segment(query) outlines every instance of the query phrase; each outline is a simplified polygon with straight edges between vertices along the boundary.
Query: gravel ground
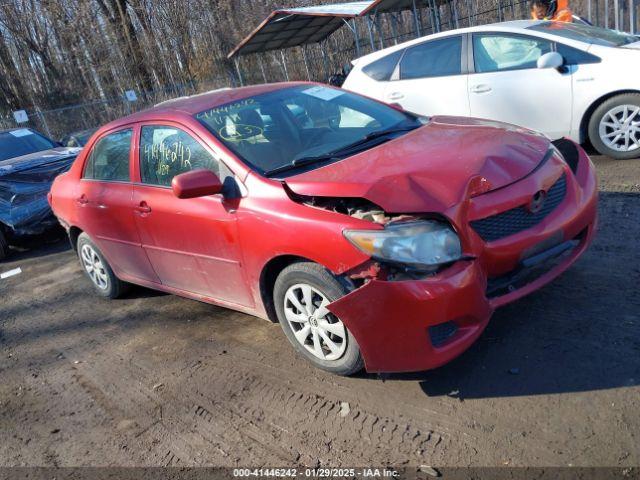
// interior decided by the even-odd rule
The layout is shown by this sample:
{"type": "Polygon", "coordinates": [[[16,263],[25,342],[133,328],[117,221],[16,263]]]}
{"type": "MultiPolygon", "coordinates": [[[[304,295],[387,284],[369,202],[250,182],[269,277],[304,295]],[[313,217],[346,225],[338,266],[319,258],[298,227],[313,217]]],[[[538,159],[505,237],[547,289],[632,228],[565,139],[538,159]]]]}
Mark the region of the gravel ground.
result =
{"type": "Polygon", "coordinates": [[[573,268],[546,288],[497,312],[483,336],[465,355],[441,369],[419,374],[339,378],[314,369],[295,356],[279,327],[237,312],[139,288],[120,301],[97,299],[64,241],[14,254],[0,271],[21,267],[23,274],[0,281],[0,466],[10,466],[340,466],[392,465],[483,466],[631,466],[640,464],[640,252],[640,160],[619,162],[595,156],[601,182],[600,231],[593,246],[573,268]]]}

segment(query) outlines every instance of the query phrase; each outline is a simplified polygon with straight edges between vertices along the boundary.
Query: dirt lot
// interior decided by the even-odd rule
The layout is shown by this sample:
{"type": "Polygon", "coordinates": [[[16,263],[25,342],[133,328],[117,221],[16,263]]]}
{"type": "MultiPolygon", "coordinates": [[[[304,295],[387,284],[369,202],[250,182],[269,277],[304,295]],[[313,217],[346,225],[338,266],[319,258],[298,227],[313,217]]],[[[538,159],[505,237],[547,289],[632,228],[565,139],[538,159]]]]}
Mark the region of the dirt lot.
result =
{"type": "Polygon", "coordinates": [[[595,157],[601,178],[600,232],[591,250],[564,276],[528,298],[497,311],[485,334],[465,355],[444,368],[420,374],[339,378],[314,369],[296,357],[277,325],[217,307],[141,289],[116,302],[96,298],[65,241],[18,253],[0,267],[2,272],[21,267],[23,273],[0,282],[0,465],[76,466],[85,465],[367,466],[371,465],[510,466],[631,466],[640,464],[640,220],[640,161],[617,162],[595,157]]]}

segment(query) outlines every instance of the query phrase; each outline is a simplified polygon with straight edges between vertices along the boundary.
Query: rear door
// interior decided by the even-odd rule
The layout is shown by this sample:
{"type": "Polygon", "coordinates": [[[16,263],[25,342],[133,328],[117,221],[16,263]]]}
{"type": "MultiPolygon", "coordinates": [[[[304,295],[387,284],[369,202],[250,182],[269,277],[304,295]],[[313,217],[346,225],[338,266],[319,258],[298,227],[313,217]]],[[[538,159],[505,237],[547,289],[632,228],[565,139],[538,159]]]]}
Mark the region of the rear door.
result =
{"type": "Polygon", "coordinates": [[[572,75],[575,69],[568,66],[560,70],[551,68],[537,69],[537,61],[543,54],[553,51],[553,42],[533,36],[505,33],[474,33],[472,37],[473,71],[469,76],[470,116],[501,121],[521,126],[544,133],[553,140],[568,135],[571,129],[572,111],[572,75]]]}
{"type": "Polygon", "coordinates": [[[463,34],[432,40],[407,48],[391,81],[386,84],[385,95],[385,102],[400,104],[405,110],[424,115],[448,115],[469,116],[469,102],[467,90],[466,57],[466,42],[462,41],[466,38],[463,34]]]}
{"type": "Polygon", "coordinates": [[[207,168],[217,174],[225,185],[236,184],[233,175],[195,135],[184,127],[176,124],[142,124],[139,136],[139,177],[134,189],[135,220],[141,237],[143,247],[162,283],[172,288],[224,302],[252,307],[253,302],[242,269],[235,212],[239,198],[226,200],[222,195],[179,200],[172,192],[171,183],[174,176],[194,169],[207,168]]]}
{"type": "Polygon", "coordinates": [[[105,135],[96,142],[86,160],[82,178],[77,189],[76,200],[78,206],[79,224],[89,236],[93,239],[104,254],[117,275],[125,275],[146,281],[159,282],[142,248],[134,218],[133,207],[133,185],[131,181],[131,163],[133,128],[124,128],[105,135]]]}

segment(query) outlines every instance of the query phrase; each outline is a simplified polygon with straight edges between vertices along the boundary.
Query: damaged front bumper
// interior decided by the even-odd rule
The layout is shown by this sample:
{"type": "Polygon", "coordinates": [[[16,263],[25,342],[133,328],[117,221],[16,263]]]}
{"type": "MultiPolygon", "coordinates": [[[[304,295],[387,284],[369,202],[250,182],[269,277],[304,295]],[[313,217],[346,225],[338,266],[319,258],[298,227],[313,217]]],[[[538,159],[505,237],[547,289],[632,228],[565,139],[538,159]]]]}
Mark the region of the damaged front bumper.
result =
{"type": "MultiPolygon", "coordinates": [[[[358,342],[368,372],[422,371],[442,366],[464,352],[482,333],[495,309],[535,291],[551,281],[572,265],[588,247],[592,241],[596,225],[597,187],[593,166],[587,156],[581,150],[579,170],[574,174],[567,169],[567,174],[572,175],[572,191],[561,206],[543,222],[530,230],[512,236],[493,245],[479,241],[476,235],[472,242],[475,250],[474,258],[462,260],[433,276],[417,280],[391,281],[375,278],[330,305],[328,309],[342,320],[358,342]]],[[[495,196],[509,195],[503,191],[495,196]]]]}

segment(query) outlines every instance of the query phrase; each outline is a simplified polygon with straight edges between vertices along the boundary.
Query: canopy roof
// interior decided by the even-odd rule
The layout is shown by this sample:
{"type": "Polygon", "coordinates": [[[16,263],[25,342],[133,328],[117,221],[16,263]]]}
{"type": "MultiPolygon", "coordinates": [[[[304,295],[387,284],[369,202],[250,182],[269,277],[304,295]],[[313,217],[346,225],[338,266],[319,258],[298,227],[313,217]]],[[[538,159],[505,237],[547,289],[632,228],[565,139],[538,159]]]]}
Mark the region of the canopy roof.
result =
{"type": "Polygon", "coordinates": [[[344,25],[344,20],[379,13],[397,12],[414,8],[414,0],[367,0],[335,4],[275,10],[250,34],[236,46],[230,54],[229,58],[234,56],[289,48],[322,41],[344,25]]]}

